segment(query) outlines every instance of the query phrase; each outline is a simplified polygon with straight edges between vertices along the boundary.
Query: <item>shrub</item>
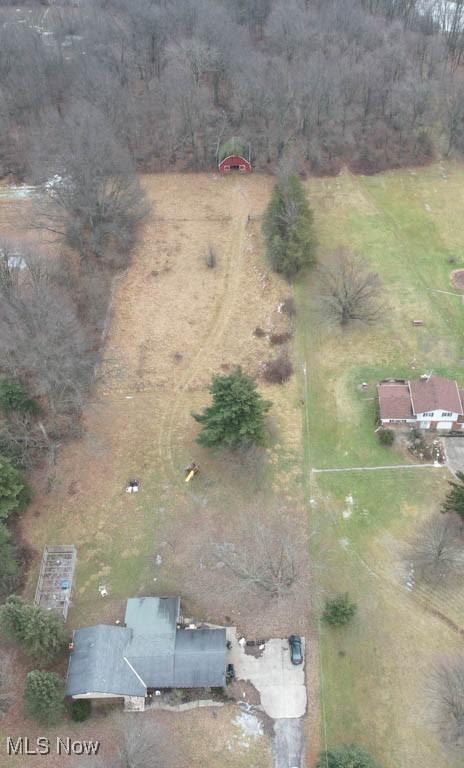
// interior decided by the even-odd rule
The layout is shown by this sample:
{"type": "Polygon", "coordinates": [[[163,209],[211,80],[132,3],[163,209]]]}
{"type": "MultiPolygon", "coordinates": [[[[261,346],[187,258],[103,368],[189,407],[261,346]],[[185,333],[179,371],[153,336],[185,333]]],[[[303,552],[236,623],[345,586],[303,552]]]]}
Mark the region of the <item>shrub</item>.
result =
{"type": "Polygon", "coordinates": [[[296,303],[293,296],[289,296],[281,303],[281,311],[289,317],[293,317],[296,316],[296,303]]]}
{"type": "Polygon", "coordinates": [[[23,698],[27,715],[33,718],[43,725],[52,725],[57,723],[61,719],[64,709],[63,699],[64,689],[64,681],[55,673],[34,670],[29,672],[26,678],[23,698]]]}
{"type": "Polygon", "coordinates": [[[387,429],[381,429],[378,433],[379,442],[385,446],[391,446],[394,442],[395,438],[394,431],[387,429]]]}
{"type": "Polygon", "coordinates": [[[357,604],[350,602],[348,593],[344,593],[335,596],[334,598],[326,600],[323,618],[325,622],[332,626],[343,626],[349,623],[356,611],[357,604]]]}
{"type": "Polygon", "coordinates": [[[215,268],[217,265],[217,255],[215,250],[213,246],[209,245],[205,257],[205,262],[207,267],[211,269],[215,268]]]}
{"type": "Polygon", "coordinates": [[[321,753],[315,768],[382,768],[363,748],[356,745],[343,745],[338,747],[328,749],[321,753]]]}
{"type": "Polygon", "coordinates": [[[288,332],[277,333],[271,334],[269,339],[271,344],[276,345],[280,345],[288,342],[292,337],[292,333],[287,331],[288,332]]]}
{"type": "Polygon", "coordinates": [[[81,699],[77,699],[72,702],[71,707],[71,716],[74,722],[82,722],[88,719],[91,713],[91,703],[89,700],[81,699]]]}
{"type": "Polygon", "coordinates": [[[258,338],[262,338],[266,336],[266,332],[261,328],[260,327],[256,327],[253,333],[258,338]]]}
{"type": "Polygon", "coordinates": [[[277,358],[266,362],[264,369],[264,378],[270,383],[275,383],[282,384],[290,378],[293,373],[293,366],[286,352],[282,352],[277,358]]]}

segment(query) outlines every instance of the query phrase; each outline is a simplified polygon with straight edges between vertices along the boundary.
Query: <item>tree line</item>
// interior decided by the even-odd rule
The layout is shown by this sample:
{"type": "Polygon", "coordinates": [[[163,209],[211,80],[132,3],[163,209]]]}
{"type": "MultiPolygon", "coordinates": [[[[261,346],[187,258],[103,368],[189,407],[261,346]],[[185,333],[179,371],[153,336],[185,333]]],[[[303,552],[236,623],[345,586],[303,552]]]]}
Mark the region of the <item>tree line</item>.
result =
{"type": "Polygon", "coordinates": [[[345,163],[364,173],[431,159],[434,136],[446,154],[464,149],[462,84],[455,72],[464,44],[464,14],[462,2],[452,3],[454,16],[447,18],[431,0],[429,9],[412,0],[174,0],[83,0],[78,4],[44,7],[35,2],[21,16],[10,2],[0,5],[0,172],[42,178],[44,173],[67,165],[73,157],[68,135],[76,121],[85,121],[88,114],[98,115],[100,137],[126,153],[139,170],[198,169],[212,167],[221,140],[239,133],[251,143],[257,168],[272,170],[287,155],[297,156],[300,165],[315,173],[334,173],[345,163]]]}

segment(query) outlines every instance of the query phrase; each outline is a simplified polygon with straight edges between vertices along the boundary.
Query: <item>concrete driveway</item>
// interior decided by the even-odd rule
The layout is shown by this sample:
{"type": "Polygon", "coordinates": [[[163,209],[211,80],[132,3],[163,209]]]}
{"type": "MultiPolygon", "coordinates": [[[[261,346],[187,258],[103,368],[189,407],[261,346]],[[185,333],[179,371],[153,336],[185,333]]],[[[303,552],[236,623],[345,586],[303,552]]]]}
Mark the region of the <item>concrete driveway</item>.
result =
{"type": "Polygon", "coordinates": [[[302,765],[303,751],[303,723],[302,719],[291,719],[288,718],[276,720],[274,724],[273,749],[273,762],[274,768],[298,768],[302,765]]]}
{"type": "MultiPolygon", "coordinates": [[[[245,653],[245,649],[238,643],[235,628],[227,628],[227,639],[232,643],[232,648],[228,652],[228,663],[233,663],[237,679],[248,680],[253,684],[260,694],[261,705],[266,714],[273,719],[300,718],[305,714],[307,702],[304,668],[304,664],[297,666],[291,664],[288,639],[271,639],[265,643],[265,648],[261,656],[257,657],[245,653]]],[[[304,637],[302,638],[303,655],[305,651],[304,637]]]]}
{"type": "Polygon", "coordinates": [[[445,448],[446,458],[446,464],[452,473],[454,474],[458,471],[464,471],[464,436],[462,437],[447,437],[443,438],[443,443],[445,448]]]}

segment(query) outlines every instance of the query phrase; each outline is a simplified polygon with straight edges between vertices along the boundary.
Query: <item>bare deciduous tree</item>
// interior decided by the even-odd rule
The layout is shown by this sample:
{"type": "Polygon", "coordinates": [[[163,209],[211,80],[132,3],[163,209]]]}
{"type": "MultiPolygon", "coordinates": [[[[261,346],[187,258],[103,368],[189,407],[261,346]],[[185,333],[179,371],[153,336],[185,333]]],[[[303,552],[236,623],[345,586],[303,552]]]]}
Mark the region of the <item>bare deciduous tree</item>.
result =
{"type": "Polygon", "coordinates": [[[447,583],[454,576],[464,576],[464,547],[463,524],[457,515],[447,514],[433,515],[421,525],[414,539],[407,550],[407,561],[414,569],[414,579],[424,581],[433,586],[447,583]]]}
{"type": "Polygon", "coordinates": [[[12,250],[17,254],[17,249],[4,244],[0,261],[0,351],[3,369],[13,377],[29,381],[31,395],[45,398],[50,412],[55,416],[82,408],[84,396],[92,380],[95,362],[95,353],[91,351],[92,341],[86,335],[78,318],[70,296],[56,281],[54,275],[54,257],[45,255],[38,255],[22,249],[19,263],[10,255],[12,250]]]}
{"type": "Polygon", "coordinates": [[[175,766],[175,747],[166,736],[165,731],[159,723],[152,719],[142,719],[140,714],[127,714],[120,717],[117,721],[120,734],[118,750],[120,768],[170,768],[175,766]]]}
{"type": "Polygon", "coordinates": [[[432,669],[426,688],[429,701],[429,715],[432,723],[444,745],[451,750],[462,752],[464,748],[464,655],[446,657],[437,662],[432,669]]]}
{"type": "Polygon", "coordinates": [[[105,257],[114,265],[127,262],[128,255],[134,243],[136,226],[148,211],[128,153],[119,143],[104,118],[84,104],[80,104],[80,109],[86,112],[86,120],[73,111],[64,123],[57,126],[62,137],[59,149],[62,158],[54,164],[60,168],[60,173],[49,183],[47,200],[38,204],[35,226],[48,231],[78,251],[84,259],[90,256],[105,257]]]}
{"type": "Polygon", "coordinates": [[[345,327],[355,321],[367,324],[372,324],[379,320],[384,310],[382,299],[382,284],[377,274],[370,271],[367,265],[361,260],[359,256],[341,248],[336,251],[330,266],[321,268],[320,300],[322,305],[322,311],[325,319],[345,327]]]}
{"type": "Polygon", "coordinates": [[[292,535],[285,531],[285,524],[282,519],[282,527],[278,527],[274,522],[253,518],[247,521],[243,518],[241,524],[240,539],[236,541],[216,542],[211,545],[211,566],[217,568],[225,568],[237,584],[245,589],[251,585],[257,586],[274,598],[281,598],[287,594],[298,579],[298,566],[296,548],[292,535]]]}

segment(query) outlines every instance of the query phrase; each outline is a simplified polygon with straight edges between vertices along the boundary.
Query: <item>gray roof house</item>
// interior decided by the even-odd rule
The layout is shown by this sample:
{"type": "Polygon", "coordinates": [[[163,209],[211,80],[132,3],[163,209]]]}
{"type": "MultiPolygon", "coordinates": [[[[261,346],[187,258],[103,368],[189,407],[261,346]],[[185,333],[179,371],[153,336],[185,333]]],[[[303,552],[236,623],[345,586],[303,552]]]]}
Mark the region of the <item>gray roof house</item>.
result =
{"type": "Polygon", "coordinates": [[[127,600],[124,625],[97,625],[76,630],[73,635],[73,650],[70,656],[66,688],[66,695],[75,698],[93,698],[124,697],[126,709],[143,709],[148,689],[175,688],[220,687],[225,685],[226,632],[224,628],[184,629],[178,626],[180,614],[180,598],[142,597],[127,600]]]}

